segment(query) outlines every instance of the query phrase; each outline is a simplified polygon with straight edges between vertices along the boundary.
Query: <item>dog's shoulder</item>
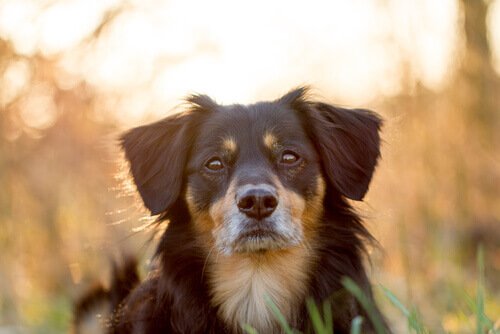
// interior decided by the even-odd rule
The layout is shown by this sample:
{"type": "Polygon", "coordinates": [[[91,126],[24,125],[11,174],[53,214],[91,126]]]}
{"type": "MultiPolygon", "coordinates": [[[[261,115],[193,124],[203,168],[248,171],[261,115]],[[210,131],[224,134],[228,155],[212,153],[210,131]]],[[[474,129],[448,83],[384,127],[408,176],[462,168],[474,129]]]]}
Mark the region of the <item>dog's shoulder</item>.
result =
{"type": "MultiPolygon", "coordinates": [[[[218,321],[213,309],[209,307],[207,300],[203,301],[191,292],[186,294],[182,292],[178,285],[172,286],[170,281],[165,279],[165,273],[157,271],[132,291],[115,313],[115,325],[114,329],[116,334],[127,334],[178,333],[226,333],[225,327],[218,321]]],[[[192,290],[198,290],[194,286],[192,290]]]]}
{"type": "MultiPolygon", "coordinates": [[[[154,321],[158,311],[159,302],[157,293],[158,289],[159,276],[157,271],[150,273],[148,278],[135,288],[117,308],[113,318],[113,322],[117,333],[147,333],[158,332],[162,328],[157,327],[165,324],[161,321],[154,321]]],[[[165,303],[162,307],[164,317],[166,312],[170,313],[170,308],[165,303]]]]}

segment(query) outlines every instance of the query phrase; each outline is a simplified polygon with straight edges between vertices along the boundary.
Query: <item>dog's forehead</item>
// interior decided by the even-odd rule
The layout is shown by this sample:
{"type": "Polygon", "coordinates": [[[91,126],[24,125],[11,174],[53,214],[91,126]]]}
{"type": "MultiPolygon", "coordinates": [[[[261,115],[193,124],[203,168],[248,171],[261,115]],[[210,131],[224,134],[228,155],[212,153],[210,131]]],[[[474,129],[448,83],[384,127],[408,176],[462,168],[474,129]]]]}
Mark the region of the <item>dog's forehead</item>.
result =
{"type": "Polygon", "coordinates": [[[295,111],[291,109],[276,103],[259,103],[250,106],[236,105],[222,107],[210,115],[201,126],[198,136],[198,144],[203,146],[221,142],[227,145],[231,145],[244,142],[256,142],[260,140],[266,140],[273,139],[278,140],[286,138],[288,140],[305,141],[307,137],[300,119],[295,111]]]}

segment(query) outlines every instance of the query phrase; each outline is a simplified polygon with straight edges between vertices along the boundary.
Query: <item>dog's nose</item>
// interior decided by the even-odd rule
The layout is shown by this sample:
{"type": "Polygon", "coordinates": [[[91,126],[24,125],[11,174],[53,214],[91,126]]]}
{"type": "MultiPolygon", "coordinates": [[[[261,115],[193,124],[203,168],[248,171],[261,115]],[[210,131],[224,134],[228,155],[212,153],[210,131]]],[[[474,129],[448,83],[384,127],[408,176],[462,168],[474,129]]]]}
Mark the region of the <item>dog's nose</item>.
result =
{"type": "Polygon", "coordinates": [[[240,211],[247,215],[249,217],[254,218],[260,220],[269,216],[273,213],[276,208],[278,204],[278,199],[276,195],[270,190],[262,187],[254,187],[244,190],[237,198],[237,205],[240,211]]]}

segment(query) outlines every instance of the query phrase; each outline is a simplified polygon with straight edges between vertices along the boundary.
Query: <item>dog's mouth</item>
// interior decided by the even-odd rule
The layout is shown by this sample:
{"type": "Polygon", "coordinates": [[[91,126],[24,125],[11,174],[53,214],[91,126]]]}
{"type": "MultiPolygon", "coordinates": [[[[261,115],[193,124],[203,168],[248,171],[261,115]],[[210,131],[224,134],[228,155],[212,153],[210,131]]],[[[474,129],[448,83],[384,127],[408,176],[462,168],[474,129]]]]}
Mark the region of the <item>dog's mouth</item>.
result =
{"type": "Polygon", "coordinates": [[[279,237],[276,232],[270,229],[262,228],[255,228],[248,231],[244,232],[236,239],[235,243],[245,242],[246,241],[250,240],[254,240],[258,241],[264,239],[270,238],[271,239],[275,239],[279,237]]]}
{"type": "Polygon", "coordinates": [[[271,227],[267,226],[257,226],[249,228],[242,231],[233,243],[233,248],[236,253],[246,253],[261,252],[269,250],[276,250],[286,248],[290,246],[290,241],[271,227]]]}

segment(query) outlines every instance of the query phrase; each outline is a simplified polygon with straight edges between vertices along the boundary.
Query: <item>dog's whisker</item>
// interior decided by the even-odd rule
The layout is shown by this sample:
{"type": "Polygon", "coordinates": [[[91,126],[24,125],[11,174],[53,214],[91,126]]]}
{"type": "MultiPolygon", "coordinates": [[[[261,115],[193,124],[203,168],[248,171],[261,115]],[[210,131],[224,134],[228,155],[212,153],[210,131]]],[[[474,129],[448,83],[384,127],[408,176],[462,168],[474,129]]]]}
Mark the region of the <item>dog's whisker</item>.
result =
{"type": "Polygon", "coordinates": [[[219,261],[219,257],[221,253],[220,252],[216,252],[215,264],[216,263],[220,262],[219,261]]]}
{"type": "Polygon", "coordinates": [[[201,280],[203,281],[205,271],[210,257],[213,251],[216,247],[216,245],[213,245],[208,252],[204,262],[204,264],[202,268],[201,275],[201,280]]]}

